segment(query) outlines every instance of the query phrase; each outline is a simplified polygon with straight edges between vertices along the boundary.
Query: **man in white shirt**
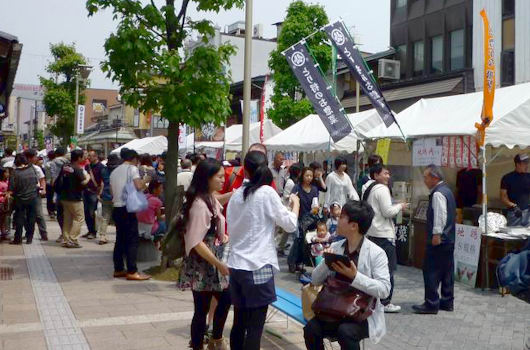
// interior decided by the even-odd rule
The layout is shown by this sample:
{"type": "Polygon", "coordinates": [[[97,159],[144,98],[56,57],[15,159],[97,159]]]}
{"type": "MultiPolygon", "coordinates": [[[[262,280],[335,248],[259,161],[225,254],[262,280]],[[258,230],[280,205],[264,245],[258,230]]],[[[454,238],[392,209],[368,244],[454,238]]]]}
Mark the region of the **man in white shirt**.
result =
{"type": "Polygon", "coordinates": [[[140,178],[139,171],[137,167],[138,155],[136,151],[125,148],[121,150],[120,155],[124,162],[111,173],[110,180],[110,185],[113,198],[113,219],[116,225],[116,240],[113,254],[114,266],[114,278],[125,277],[129,280],[145,280],[150,279],[150,276],[138,273],[136,262],[139,241],[138,222],[135,213],[129,213],[126,208],[126,203],[123,198],[123,192],[126,185],[129,181],[133,181],[135,188],[139,191],[146,189],[146,183],[151,180],[147,177],[145,180],[140,178]],[[127,270],[125,270],[123,256],[125,255],[127,263],[127,270]]]}
{"type": "Polygon", "coordinates": [[[381,301],[386,313],[395,313],[400,311],[401,307],[391,303],[394,285],[394,273],[397,267],[397,256],[395,244],[395,228],[392,219],[400,212],[408,207],[408,203],[392,204],[392,199],[388,185],[390,180],[390,171],[382,164],[380,163],[373,166],[370,170],[370,180],[363,185],[362,192],[362,198],[372,206],[375,214],[371,225],[367,235],[371,241],[375,243],[384,250],[388,258],[391,287],[389,296],[381,301]]]}
{"type": "Polygon", "coordinates": [[[183,186],[185,192],[188,189],[193,177],[193,173],[191,169],[192,165],[192,164],[191,160],[187,159],[183,159],[181,162],[181,170],[182,171],[177,174],[177,186],[183,186]]]}
{"type": "Polygon", "coordinates": [[[284,160],[284,156],[282,152],[276,152],[272,165],[269,167],[272,173],[274,182],[276,187],[276,190],[281,197],[283,196],[283,192],[285,184],[287,177],[287,170],[283,164],[284,160]]]}
{"type": "Polygon", "coordinates": [[[38,184],[36,184],[39,190],[39,194],[37,198],[36,222],[39,229],[40,236],[42,241],[48,241],[46,221],[43,214],[42,205],[42,197],[46,195],[46,182],[45,175],[41,168],[36,164],[38,160],[37,153],[36,149],[28,149],[24,153],[28,161],[33,167],[37,176],[38,180],[38,184]]]}
{"type": "Polygon", "coordinates": [[[434,165],[429,165],[424,172],[424,182],[431,192],[429,199],[429,205],[427,213],[427,239],[423,270],[425,293],[425,300],[423,304],[413,306],[414,312],[420,314],[437,314],[438,310],[453,311],[454,295],[454,255],[456,208],[456,201],[451,190],[443,180],[443,174],[440,168],[434,165]],[[441,284],[441,297],[437,294],[441,284]]]}

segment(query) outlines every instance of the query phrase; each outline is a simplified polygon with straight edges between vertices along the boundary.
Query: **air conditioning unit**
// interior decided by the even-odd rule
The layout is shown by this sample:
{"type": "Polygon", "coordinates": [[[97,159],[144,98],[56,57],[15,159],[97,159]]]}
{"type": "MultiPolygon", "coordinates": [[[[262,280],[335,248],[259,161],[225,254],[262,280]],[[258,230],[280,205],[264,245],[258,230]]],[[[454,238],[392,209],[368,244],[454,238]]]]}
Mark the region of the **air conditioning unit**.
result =
{"type": "Polygon", "coordinates": [[[381,59],[378,62],[378,78],[381,78],[395,80],[400,80],[400,61],[397,60],[381,59]]]}
{"type": "Polygon", "coordinates": [[[263,38],[263,24],[257,24],[253,26],[253,37],[256,38],[263,38]]]}

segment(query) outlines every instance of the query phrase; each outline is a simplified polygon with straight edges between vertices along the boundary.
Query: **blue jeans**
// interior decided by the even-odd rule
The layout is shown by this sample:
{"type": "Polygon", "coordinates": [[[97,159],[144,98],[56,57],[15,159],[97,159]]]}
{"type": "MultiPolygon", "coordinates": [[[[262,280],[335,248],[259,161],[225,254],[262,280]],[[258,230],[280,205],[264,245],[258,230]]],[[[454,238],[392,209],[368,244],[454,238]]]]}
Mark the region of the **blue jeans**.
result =
{"type": "Polygon", "coordinates": [[[516,216],[514,210],[508,210],[507,215],[507,226],[522,226],[527,227],[530,223],[530,209],[524,209],[526,210],[522,210],[522,215],[519,217],[516,216]]]}

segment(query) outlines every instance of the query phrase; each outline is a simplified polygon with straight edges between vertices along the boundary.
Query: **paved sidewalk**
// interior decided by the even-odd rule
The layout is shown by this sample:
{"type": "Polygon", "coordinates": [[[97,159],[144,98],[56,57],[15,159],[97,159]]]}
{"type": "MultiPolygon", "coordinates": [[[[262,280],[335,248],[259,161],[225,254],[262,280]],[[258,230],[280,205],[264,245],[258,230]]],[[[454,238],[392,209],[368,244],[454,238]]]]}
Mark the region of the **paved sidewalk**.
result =
{"type": "MultiPolygon", "coordinates": [[[[112,278],[112,244],[100,246],[94,241],[81,240],[82,249],[67,249],[59,247],[54,241],[59,235],[57,222],[48,222],[50,242],[41,242],[35,239],[33,245],[11,246],[6,243],[0,244],[0,267],[12,267],[14,274],[11,280],[0,281],[0,350],[25,349],[186,349],[189,339],[189,328],[193,312],[192,293],[177,291],[172,283],[154,281],[138,282],[112,278]]],[[[410,306],[422,299],[423,288],[421,271],[399,266],[394,302],[405,308],[401,314],[387,315],[388,334],[377,346],[366,340],[366,349],[505,349],[522,350],[530,335],[530,306],[510,296],[502,297],[494,293],[456,286],[456,310],[452,313],[442,312],[435,316],[420,316],[411,314],[410,306]]],[[[301,326],[291,321],[287,324],[285,317],[278,313],[267,325],[262,344],[263,349],[305,349],[301,326]],[[280,338],[270,333],[280,334],[280,338]]],[[[276,276],[277,285],[299,294],[300,286],[293,274],[281,273],[276,276]]],[[[229,336],[232,319],[230,314],[225,329],[225,337],[229,336]]],[[[152,264],[141,264],[142,268],[148,267],[152,264]]]]}

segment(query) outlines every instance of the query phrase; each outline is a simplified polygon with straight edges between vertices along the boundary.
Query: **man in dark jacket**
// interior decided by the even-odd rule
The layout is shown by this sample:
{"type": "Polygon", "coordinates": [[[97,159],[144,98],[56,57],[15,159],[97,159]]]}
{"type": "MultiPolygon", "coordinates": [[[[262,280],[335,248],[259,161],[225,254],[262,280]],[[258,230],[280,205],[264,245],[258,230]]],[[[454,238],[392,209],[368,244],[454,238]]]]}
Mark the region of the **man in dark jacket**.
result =
{"type": "Polygon", "coordinates": [[[58,191],[59,199],[62,205],[64,212],[63,235],[64,240],[63,247],[70,248],[80,248],[77,238],[79,236],[81,228],[84,222],[83,191],[91,178],[81,165],[84,154],[82,150],[75,150],[71,152],[71,163],[63,166],[56,183],[59,187],[58,191]]]}
{"type": "Polygon", "coordinates": [[[438,310],[453,311],[454,293],[454,249],[455,237],[456,203],[453,193],[443,180],[443,174],[440,168],[434,165],[429,165],[424,172],[424,182],[431,192],[429,199],[429,205],[427,213],[427,243],[423,269],[425,292],[425,300],[423,304],[413,306],[414,312],[421,314],[437,314],[438,310]],[[441,283],[441,298],[439,297],[438,290],[441,283]]]}

